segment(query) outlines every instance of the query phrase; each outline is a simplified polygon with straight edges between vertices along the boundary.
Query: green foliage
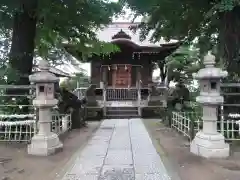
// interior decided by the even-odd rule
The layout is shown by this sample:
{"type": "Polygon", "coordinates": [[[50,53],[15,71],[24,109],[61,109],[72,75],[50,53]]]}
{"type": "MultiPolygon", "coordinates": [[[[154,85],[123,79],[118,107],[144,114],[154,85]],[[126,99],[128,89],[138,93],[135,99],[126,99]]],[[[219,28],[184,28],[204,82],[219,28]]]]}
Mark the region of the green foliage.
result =
{"type": "MultiPolygon", "coordinates": [[[[151,0],[147,1],[143,0],[121,0],[121,2],[126,3],[136,14],[136,16],[140,15],[143,16],[142,22],[138,27],[141,32],[141,38],[145,39],[150,32],[154,32],[151,34],[151,41],[158,42],[162,37],[166,40],[173,39],[184,41],[184,44],[190,45],[196,42],[196,48],[199,48],[198,60],[203,59],[203,55],[205,55],[208,50],[212,50],[216,56],[218,65],[226,69],[229,73],[228,80],[231,79],[238,82],[240,78],[239,64],[240,60],[239,56],[240,40],[240,34],[239,30],[240,26],[240,0],[203,0],[199,1],[181,0],[151,0]]],[[[197,70],[201,65],[201,61],[193,66],[192,58],[188,59],[184,54],[177,57],[169,57],[168,60],[170,65],[169,69],[170,79],[184,79],[191,78],[191,73],[197,70]]]]}
{"type": "Polygon", "coordinates": [[[148,34],[149,30],[154,30],[154,33],[152,35],[152,41],[158,41],[161,37],[165,37],[167,39],[173,38],[180,39],[184,39],[193,40],[195,37],[200,36],[201,31],[205,23],[206,23],[205,14],[207,12],[211,9],[212,5],[207,1],[186,1],[168,0],[170,1],[162,0],[153,0],[149,1],[139,0],[125,0],[129,5],[131,9],[135,10],[137,14],[146,16],[140,26],[142,33],[141,32],[143,39],[148,34]]]}
{"type": "MultiPolygon", "coordinates": [[[[38,16],[37,29],[37,34],[35,39],[36,43],[36,55],[48,59],[61,59],[65,52],[63,48],[63,43],[67,43],[72,45],[83,53],[84,56],[88,55],[91,53],[96,53],[114,51],[113,47],[108,44],[99,41],[96,36],[96,30],[109,23],[113,15],[120,13],[122,6],[118,3],[114,3],[102,0],[97,1],[93,0],[86,1],[82,0],[65,0],[61,1],[49,0],[38,0],[38,8],[34,15],[38,16]]],[[[21,3],[25,3],[28,1],[8,0],[1,0],[0,5],[0,32],[12,30],[13,19],[15,12],[22,11],[21,3]]],[[[9,37],[5,36],[6,41],[11,39],[9,37]]]]}
{"type": "Polygon", "coordinates": [[[78,86],[78,84],[81,88],[82,87],[85,85],[85,87],[87,87],[89,83],[89,81],[88,83],[89,78],[84,72],[80,72],[80,73],[75,74],[75,76],[64,80],[64,81],[60,83],[60,87],[63,88],[67,89],[67,90],[71,91],[75,90],[78,86]]]}
{"type": "Polygon", "coordinates": [[[200,69],[201,65],[201,60],[199,56],[199,50],[193,47],[185,46],[181,46],[178,50],[168,57],[166,59],[166,65],[168,69],[168,75],[169,81],[179,82],[180,80],[184,82],[189,84],[193,80],[192,75],[192,73],[194,73],[198,71],[200,69]]]}
{"type": "Polygon", "coordinates": [[[89,62],[92,56],[96,55],[98,56],[103,54],[106,55],[111,53],[112,52],[118,52],[119,50],[119,48],[115,45],[110,43],[104,42],[100,42],[96,39],[97,40],[93,41],[91,45],[86,47],[80,47],[76,44],[71,44],[65,45],[65,47],[69,53],[82,62],[89,62]]]}
{"type": "Polygon", "coordinates": [[[185,0],[181,1],[177,0],[152,0],[148,1],[142,0],[121,0],[121,2],[126,3],[130,8],[136,12],[136,16],[140,15],[144,16],[144,17],[140,26],[142,39],[146,38],[150,31],[150,29],[154,31],[152,35],[152,41],[158,42],[161,37],[163,37],[167,40],[172,39],[184,40],[183,41],[190,43],[197,37],[198,39],[198,44],[202,53],[216,46],[217,42],[219,41],[218,37],[220,26],[222,23],[220,17],[222,13],[229,12],[234,10],[234,8],[239,7],[240,0],[221,0],[217,1],[213,0],[207,1],[209,0],[193,1],[185,0]]]}
{"type": "Polygon", "coordinates": [[[181,81],[188,85],[192,83],[193,79],[192,77],[192,73],[196,73],[200,68],[202,65],[202,60],[200,57],[199,49],[194,46],[183,45],[172,54],[163,60],[158,61],[157,64],[160,71],[160,75],[159,75],[158,79],[164,80],[167,74],[168,84],[171,82],[177,83],[181,81]]]}
{"type": "MultiPolygon", "coordinates": [[[[14,80],[13,83],[17,83],[19,78],[23,83],[28,84],[28,76],[32,67],[32,53],[35,49],[35,57],[41,57],[58,64],[72,59],[66,57],[67,53],[63,47],[65,43],[71,44],[76,49],[82,52],[82,56],[87,56],[93,53],[105,53],[113,51],[115,49],[111,45],[101,42],[97,39],[96,32],[97,30],[112,21],[112,16],[121,12],[121,4],[117,3],[113,3],[103,0],[94,1],[96,0],[63,0],[59,1],[53,0],[1,0],[0,5],[0,52],[5,57],[0,57],[0,77],[1,84],[6,82],[5,75],[7,75],[9,80],[14,80]],[[11,58],[8,57],[12,36],[13,33],[15,35],[13,39],[11,54],[11,58]],[[25,28],[30,30],[29,36],[23,33],[25,28]],[[11,65],[15,64],[14,70],[8,67],[9,60],[11,65]],[[24,26],[15,26],[19,24],[24,21],[24,26]],[[36,36],[34,37],[35,27],[37,27],[36,36]],[[35,48],[31,45],[35,39],[35,48]],[[36,9],[35,5],[36,1],[38,4],[36,9]],[[30,68],[20,68],[24,66],[30,68]],[[24,63],[27,58],[26,65],[24,63]]],[[[19,100],[14,100],[10,98],[0,98],[6,104],[28,104],[28,99],[24,98],[19,98],[19,100]]],[[[74,89],[74,82],[79,80],[75,78],[70,81],[67,85],[70,89],[74,89]]],[[[7,108],[10,112],[20,112],[19,108],[13,108],[10,110],[7,108]]],[[[86,75],[80,74],[76,77],[85,76],[86,75]]],[[[21,91],[21,95],[25,94],[21,91]]],[[[23,108],[25,113],[26,108],[23,108]]],[[[15,92],[10,94],[15,94],[17,90],[15,92]]]]}

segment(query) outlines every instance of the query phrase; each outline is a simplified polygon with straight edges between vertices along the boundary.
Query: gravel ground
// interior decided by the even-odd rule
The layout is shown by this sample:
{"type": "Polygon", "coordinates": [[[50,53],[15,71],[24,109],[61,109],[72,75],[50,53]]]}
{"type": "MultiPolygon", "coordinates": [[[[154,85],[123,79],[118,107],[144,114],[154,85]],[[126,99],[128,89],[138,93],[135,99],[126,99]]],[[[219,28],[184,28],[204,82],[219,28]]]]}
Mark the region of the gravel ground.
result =
{"type": "Polygon", "coordinates": [[[88,127],[78,130],[74,130],[70,132],[63,137],[61,139],[64,145],[64,150],[54,155],[47,157],[37,157],[28,155],[26,151],[26,144],[8,144],[0,143],[0,180],[51,180],[55,179],[58,173],[63,171],[63,168],[70,159],[79,148],[83,148],[86,143],[99,126],[101,122],[89,122],[88,127]]]}
{"type": "Polygon", "coordinates": [[[170,170],[173,177],[172,180],[179,180],[177,179],[186,180],[240,180],[240,146],[235,147],[230,157],[226,159],[207,159],[193,155],[189,150],[189,142],[184,137],[173,130],[169,128],[162,124],[159,120],[155,119],[144,119],[143,121],[149,132],[151,136],[156,149],[160,153],[162,157],[165,157],[165,161],[169,166],[168,170],[170,170]]]}

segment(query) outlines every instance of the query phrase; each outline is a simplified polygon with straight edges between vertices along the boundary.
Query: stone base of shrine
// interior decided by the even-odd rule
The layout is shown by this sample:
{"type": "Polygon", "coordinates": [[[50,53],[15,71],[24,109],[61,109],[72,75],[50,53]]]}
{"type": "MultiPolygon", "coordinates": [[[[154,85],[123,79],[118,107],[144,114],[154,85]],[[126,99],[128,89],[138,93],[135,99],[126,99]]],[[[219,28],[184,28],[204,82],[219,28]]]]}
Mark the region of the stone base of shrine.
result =
{"type": "Polygon", "coordinates": [[[201,131],[197,133],[194,139],[191,143],[190,147],[190,151],[194,154],[207,158],[224,158],[229,156],[229,144],[225,143],[225,139],[223,135],[219,133],[213,134],[207,134],[201,131]]]}
{"type": "Polygon", "coordinates": [[[63,144],[60,141],[57,134],[51,132],[50,134],[46,135],[42,135],[38,134],[33,137],[31,141],[31,144],[29,144],[28,149],[28,154],[32,155],[41,156],[47,156],[55,153],[63,148],[63,144]]]}

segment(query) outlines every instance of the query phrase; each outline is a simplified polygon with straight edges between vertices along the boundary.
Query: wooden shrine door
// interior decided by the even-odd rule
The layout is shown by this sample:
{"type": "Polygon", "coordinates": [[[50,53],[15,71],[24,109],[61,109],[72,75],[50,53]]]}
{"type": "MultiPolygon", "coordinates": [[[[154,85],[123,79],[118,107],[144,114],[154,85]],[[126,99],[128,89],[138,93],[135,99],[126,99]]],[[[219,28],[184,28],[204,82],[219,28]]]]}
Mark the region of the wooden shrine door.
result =
{"type": "Polygon", "coordinates": [[[131,65],[118,65],[117,67],[116,65],[116,69],[115,67],[113,71],[112,83],[113,87],[120,88],[126,88],[131,87],[131,65]]]}

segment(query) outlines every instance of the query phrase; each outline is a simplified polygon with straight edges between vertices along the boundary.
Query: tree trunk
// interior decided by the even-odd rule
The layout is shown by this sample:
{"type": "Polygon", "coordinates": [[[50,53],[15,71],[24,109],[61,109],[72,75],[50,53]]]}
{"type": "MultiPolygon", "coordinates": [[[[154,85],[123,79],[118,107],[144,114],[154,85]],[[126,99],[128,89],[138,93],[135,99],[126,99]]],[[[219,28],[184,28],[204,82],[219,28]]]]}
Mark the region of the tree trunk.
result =
{"type": "MultiPolygon", "coordinates": [[[[10,76],[8,78],[8,83],[18,85],[28,85],[29,81],[28,76],[31,74],[33,66],[33,60],[35,45],[34,41],[35,41],[36,32],[37,16],[37,0],[20,0],[20,6],[18,10],[14,15],[13,28],[12,42],[9,57],[10,58],[9,63],[14,73],[17,77],[17,79],[10,76]]],[[[15,94],[25,94],[29,92],[28,90],[24,89],[15,89],[8,93],[15,94]]],[[[29,104],[27,99],[25,98],[20,102],[24,104],[29,104]]],[[[22,111],[27,111],[26,109],[22,111]]]]}
{"type": "Polygon", "coordinates": [[[239,32],[240,26],[240,6],[236,6],[232,11],[225,12],[220,14],[220,19],[221,19],[220,23],[219,40],[220,57],[222,57],[225,63],[226,70],[228,71],[229,75],[228,74],[229,79],[235,79],[235,80],[239,79],[240,75],[240,70],[239,72],[240,64],[240,50],[239,52],[240,44],[240,30],[239,32]]]}
{"type": "Polygon", "coordinates": [[[160,60],[162,61],[158,62],[158,65],[160,72],[161,83],[164,83],[165,81],[165,79],[167,75],[166,72],[167,74],[166,68],[165,70],[166,65],[164,64],[166,64],[165,60],[160,60]]]}
{"type": "MultiPolygon", "coordinates": [[[[236,6],[232,11],[221,13],[219,17],[220,17],[221,21],[220,20],[219,43],[219,50],[220,56],[225,64],[226,69],[229,73],[227,79],[224,81],[229,82],[240,82],[240,50],[239,52],[240,44],[240,30],[239,32],[240,26],[240,6],[236,6]]],[[[225,104],[232,104],[232,105],[240,103],[240,96],[225,96],[224,98],[225,104]]],[[[225,105],[224,110],[224,114],[227,114],[233,112],[233,111],[238,112],[240,111],[240,107],[226,107],[225,105]]],[[[239,92],[239,89],[235,87],[229,87],[224,89],[229,93],[234,93],[239,92]]]]}

